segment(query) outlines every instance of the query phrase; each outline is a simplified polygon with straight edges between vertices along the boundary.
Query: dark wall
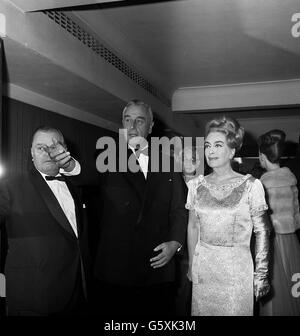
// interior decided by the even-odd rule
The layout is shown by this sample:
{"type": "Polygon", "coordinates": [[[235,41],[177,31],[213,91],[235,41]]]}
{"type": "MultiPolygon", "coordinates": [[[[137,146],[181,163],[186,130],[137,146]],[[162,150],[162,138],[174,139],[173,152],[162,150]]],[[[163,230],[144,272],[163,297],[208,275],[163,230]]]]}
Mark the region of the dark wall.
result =
{"type": "Polygon", "coordinates": [[[116,133],[73,119],[21,102],[7,98],[3,98],[3,112],[2,143],[4,163],[7,175],[22,173],[23,174],[28,168],[31,158],[30,152],[32,135],[36,128],[43,125],[52,126],[61,130],[65,137],[66,142],[71,153],[81,164],[82,170],[81,176],[77,178],[78,184],[85,185],[94,185],[97,181],[97,173],[95,163],[95,159],[96,143],[98,138],[104,136],[110,136],[117,137],[116,133]]]}
{"type": "MultiPolygon", "coordinates": [[[[3,221],[0,217],[0,273],[4,273],[4,259],[7,247],[6,246],[6,232],[4,231],[3,222],[3,221]]],[[[2,126],[2,63],[3,47],[1,37],[0,40],[0,134],[1,134],[2,126]]],[[[0,298],[0,318],[5,312],[5,299],[1,297],[0,298]]],[[[1,136],[0,137],[0,162],[1,164],[2,151],[1,136]]]]}

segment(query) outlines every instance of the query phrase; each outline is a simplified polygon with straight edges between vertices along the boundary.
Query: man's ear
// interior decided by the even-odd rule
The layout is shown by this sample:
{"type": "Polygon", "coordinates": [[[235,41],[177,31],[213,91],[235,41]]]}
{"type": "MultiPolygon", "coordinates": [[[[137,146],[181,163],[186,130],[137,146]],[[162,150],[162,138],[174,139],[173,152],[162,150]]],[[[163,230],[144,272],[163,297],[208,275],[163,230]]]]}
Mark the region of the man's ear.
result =
{"type": "Polygon", "coordinates": [[[153,121],[150,125],[148,134],[151,134],[152,132],[152,130],[154,123],[153,121]]]}
{"type": "Polygon", "coordinates": [[[266,161],[266,157],[265,154],[261,153],[260,152],[259,156],[261,160],[265,162],[266,161]]]}

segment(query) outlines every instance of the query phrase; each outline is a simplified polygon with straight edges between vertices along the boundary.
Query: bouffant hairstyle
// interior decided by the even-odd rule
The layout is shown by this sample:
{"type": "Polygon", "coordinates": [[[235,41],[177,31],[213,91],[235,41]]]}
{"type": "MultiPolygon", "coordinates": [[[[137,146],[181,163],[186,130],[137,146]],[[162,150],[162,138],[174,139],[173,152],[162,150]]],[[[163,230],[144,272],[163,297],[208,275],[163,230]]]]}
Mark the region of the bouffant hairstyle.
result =
{"type": "Polygon", "coordinates": [[[240,124],[234,119],[229,117],[223,116],[224,117],[217,118],[212,120],[207,123],[205,130],[205,138],[209,133],[214,132],[220,132],[225,134],[228,146],[231,148],[233,148],[237,151],[242,147],[244,134],[244,128],[240,126],[240,124]]]}
{"type": "Polygon", "coordinates": [[[258,140],[259,151],[264,154],[271,163],[279,163],[281,157],[283,153],[285,146],[285,140],[286,136],[285,132],[281,130],[276,129],[268,132],[260,136],[258,140]]]}

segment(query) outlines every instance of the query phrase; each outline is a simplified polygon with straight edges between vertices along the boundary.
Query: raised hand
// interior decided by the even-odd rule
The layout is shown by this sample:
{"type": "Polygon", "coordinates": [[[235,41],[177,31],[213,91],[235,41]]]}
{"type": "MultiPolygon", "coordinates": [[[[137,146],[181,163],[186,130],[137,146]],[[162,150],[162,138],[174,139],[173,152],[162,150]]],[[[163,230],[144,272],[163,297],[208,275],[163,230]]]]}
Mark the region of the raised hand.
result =
{"type": "Polygon", "coordinates": [[[75,166],[75,162],[73,158],[71,156],[65,145],[57,140],[56,138],[52,138],[52,143],[53,143],[49,149],[49,155],[51,159],[52,160],[56,163],[58,167],[63,169],[66,171],[71,171],[75,166]]]}

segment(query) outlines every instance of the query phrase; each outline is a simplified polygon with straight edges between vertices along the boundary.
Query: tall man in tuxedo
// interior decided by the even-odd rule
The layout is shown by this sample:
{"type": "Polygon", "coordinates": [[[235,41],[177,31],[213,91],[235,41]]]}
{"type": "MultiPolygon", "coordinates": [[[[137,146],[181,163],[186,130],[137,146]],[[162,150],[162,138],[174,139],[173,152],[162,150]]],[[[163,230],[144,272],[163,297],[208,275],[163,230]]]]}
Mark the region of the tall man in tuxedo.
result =
{"type": "Polygon", "coordinates": [[[153,128],[153,116],[150,106],[141,101],[135,100],[129,102],[123,111],[123,127],[127,130],[128,150],[128,156],[136,155],[137,163],[140,167],[139,171],[135,173],[129,170],[125,172],[109,172],[100,174],[102,191],[104,200],[99,244],[95,262],[94,272],[100,293],[97,307],[102,307],[102,313],[109,315],[134,316],[169,315],[173,313],[174,303],[174,294],[175,266],[174,255],[184,243],[188,218],[185,207],[186,197],[186,187],[180,173],[176,173],[172,170],[165,172],[152,172],[150,164],[150,143],[146,141],[153,128]],[[136,154],[133,145],[137,137],[144,139],[139,145],[139,149],[136,154]],[[144,152],[148,148],[148,155],[144,152]]]}
{"type": "Polygon", "coordinates": [[[59,130],[48,127],[42,127],[35,132],[33,136],[31,151],[33,166],[26,176],[14,177],[2,183],[0,189],[0,215],[6,217],[6,221],[8,240],[8,252],[6,260],[5,271],[7,290],[8,315],[70,315],[80,313],[85,305],[88,262],[88,255],[86,230],[82,205],[72,185],[65,176],[59,173],[61,167],[73,171],[76,165],[66,148],[63,136],[59,130]]]}

